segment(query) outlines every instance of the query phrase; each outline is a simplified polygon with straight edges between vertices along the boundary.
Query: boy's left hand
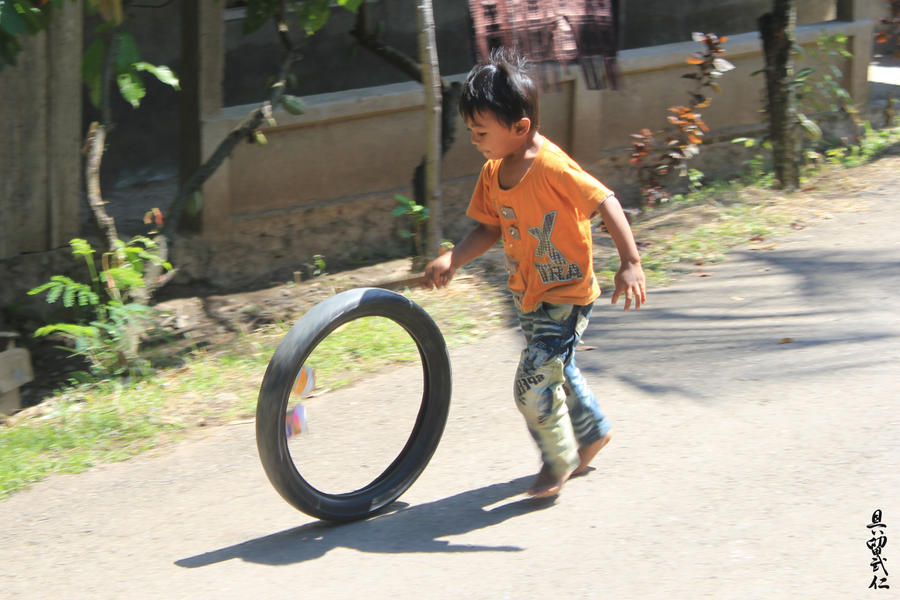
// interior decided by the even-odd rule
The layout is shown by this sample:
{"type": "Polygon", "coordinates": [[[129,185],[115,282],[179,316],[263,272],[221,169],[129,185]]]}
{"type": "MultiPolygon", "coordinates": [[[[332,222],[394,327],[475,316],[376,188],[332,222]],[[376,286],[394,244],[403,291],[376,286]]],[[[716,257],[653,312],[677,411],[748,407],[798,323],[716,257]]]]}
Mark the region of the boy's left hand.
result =
{"type": "Polygon", "coordinates": [[[616,304],[620,296],[624,293],[625,297],[624,311],[629,310],[633,301],[635,310],[640,309],[641,304],[646,303],[646,285],[645,276],[641,264],[639,263],[624,263],[617,272],[614,278],[615,290],[612,296],[611,303],[616,304]]]}

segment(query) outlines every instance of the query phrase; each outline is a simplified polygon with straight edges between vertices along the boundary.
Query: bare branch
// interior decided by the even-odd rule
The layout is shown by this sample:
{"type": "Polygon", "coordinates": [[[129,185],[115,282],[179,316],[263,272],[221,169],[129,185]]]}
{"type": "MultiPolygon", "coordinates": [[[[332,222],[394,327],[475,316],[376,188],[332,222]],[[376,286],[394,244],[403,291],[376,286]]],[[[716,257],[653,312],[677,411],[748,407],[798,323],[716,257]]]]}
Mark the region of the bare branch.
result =
{"type": "Polygon", "coordinates": [[[86,164],[86,181],[88,202],[102,231],[106,235],[110,250],[114,253],[117,260],[124,261],[124,255],[120,247],[118,235],[114,219],[105,211],[105,203],[101,197],[100,174],[100,166],[105,145],[106,129],[102,123],[93,122],[90,127],[86,142],[87,157],[86,164]]]}
{"type": "Polygon", "coordinates": [[[357,40],[361,46],[372,52],[403,72],[416,81],[422,82],[423,78],[421,67],[419,63],[399,50],[382,42],[377,36],[370,32],[368,21],[368,10],[364,1],[358,8],[355,27],[350,32],[357,40]]]}

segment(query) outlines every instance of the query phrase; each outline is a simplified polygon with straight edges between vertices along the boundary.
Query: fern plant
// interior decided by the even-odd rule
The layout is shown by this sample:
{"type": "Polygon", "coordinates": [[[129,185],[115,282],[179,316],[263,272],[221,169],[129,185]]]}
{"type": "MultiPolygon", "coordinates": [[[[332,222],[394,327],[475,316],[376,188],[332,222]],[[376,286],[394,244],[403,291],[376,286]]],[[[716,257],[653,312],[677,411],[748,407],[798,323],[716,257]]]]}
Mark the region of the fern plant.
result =
{"type": "Polygon", "coordinates": [[[135,299],[135,292],[145,286],[144,275],[146,263],[151,263],[170,271],[172,265],[160,259],[155,241],[143,236],[136,236],[127,243],[118,241],[114,251],[101,254],[99,270],[95,257],[96,252],[87,240],[76,238],[70,241],[73,255],[83,260],[87,266],[90,283],[83,283],[63,275],[53,275],[49,281],[30,290],[28,295],[46,294],[46,301],[51,304],[61,302],[64,308],[85,310],[90,316],[77,322],[48,324],[36,330],[34,336],[41,337],[55,334],[67,340],[74,355],[82,356],[89,362],[92,374],[98,377],[107,377],[126,373],[138,375],[146,373],[150,363],[140,355],[140,340],[155,324],[158,311],[135,299]]]}

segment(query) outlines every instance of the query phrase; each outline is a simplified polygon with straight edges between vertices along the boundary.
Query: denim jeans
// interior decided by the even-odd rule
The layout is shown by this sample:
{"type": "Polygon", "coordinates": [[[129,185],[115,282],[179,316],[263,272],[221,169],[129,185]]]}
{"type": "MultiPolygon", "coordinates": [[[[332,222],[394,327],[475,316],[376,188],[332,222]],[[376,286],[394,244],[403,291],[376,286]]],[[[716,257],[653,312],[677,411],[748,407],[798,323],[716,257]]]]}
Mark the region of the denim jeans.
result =
{"type": "Polygon", "coordinates": [[[556,474],[563,475],[579,466],[578,448],[586,446],[602,438],[610,429],[609,420],[599,408],[595,398],[576,364],[574,356],[576,345],[587,327],[593,304],[583,306],[547,303],[543,302],[533,312],[525,313],[517,309],[519,320],[526,338],[527,346],[522,352],[515,380],[514,394],[518,408],[525,418],[529,431],[537,444],[544,464],[556,474]]]}

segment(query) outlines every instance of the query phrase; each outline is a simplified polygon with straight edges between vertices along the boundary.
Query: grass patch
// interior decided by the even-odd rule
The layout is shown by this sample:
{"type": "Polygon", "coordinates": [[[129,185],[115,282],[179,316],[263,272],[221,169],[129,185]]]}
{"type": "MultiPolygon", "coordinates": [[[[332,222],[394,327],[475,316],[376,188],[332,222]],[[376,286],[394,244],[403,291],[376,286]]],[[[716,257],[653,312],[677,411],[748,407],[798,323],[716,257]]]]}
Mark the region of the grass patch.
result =
{"type": "MultiPolygon", "coordinates": [[[[739,188],[735,186],[724,186],[719,197],[706,197],[694,202],[686,200],[674,212],[696,212],[696,218],[680,221],[672,226],[658,225],[656,216],[652,212],[633,225],[635,235],[641,244],[642,263],[650,288],[667,285],[676,277],[696,270],[700,265],[717,263],[724,260],[729,250],[739,245],[760,242],[789,230],[797,217],[788,210],[782,208],[773,191],[759,188],[739,188]],[[735,199],[738,189],[743,199],[735,199]]],[[[596,261],[599,267],[598,279],[602,285],[610,286],[620,261],[613,248],[600,253],[596,261]]]]}
{"type": "Polygon", "coordinates": [[[72,394],[62,394],[47,404],[47,414],[16,426],[0,428],[0,499],[15,491],[21,489],[51,473],[76,473],[96,464],[123,460],[154,447],[166,433],[176,431],[178,426],[164,420],[161,395],[153,393],[153,384],[142,383],[134,386],[104,384],[88,389],[83,386],[72,394]]]}

